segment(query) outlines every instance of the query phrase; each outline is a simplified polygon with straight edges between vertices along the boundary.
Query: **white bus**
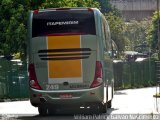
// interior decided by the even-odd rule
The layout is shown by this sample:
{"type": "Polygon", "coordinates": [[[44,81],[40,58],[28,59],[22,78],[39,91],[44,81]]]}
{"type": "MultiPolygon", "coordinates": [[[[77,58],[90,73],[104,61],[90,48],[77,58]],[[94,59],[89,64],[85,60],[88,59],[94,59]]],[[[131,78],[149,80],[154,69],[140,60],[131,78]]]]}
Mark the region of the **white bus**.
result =
{"type": "Polygon", "coordinates": [[[83,111],[87,110],[91,113],[99,112],[98,113],[106,112],[107,108],[111,107],[111,103],[113,96],[114,89],[113,88],[114,84],[112,63],[112,59],[109,54],[111,50],[111,41],[109,27],[105,18],[99,10],[95,8],[59,8],[55,9],[47,9],[31,11],[29,19],[29,37],[28,41],[29,63],[29,74],[30,96],[30,100],[32,105],[38,108],[40,114],[44,115],[52,113],[56,113],[60,107],[64,113],[68,111],[62,109],[70,109],[69,111],[72,112],[74,113],[75,109],[78,110],[83,111]]]}

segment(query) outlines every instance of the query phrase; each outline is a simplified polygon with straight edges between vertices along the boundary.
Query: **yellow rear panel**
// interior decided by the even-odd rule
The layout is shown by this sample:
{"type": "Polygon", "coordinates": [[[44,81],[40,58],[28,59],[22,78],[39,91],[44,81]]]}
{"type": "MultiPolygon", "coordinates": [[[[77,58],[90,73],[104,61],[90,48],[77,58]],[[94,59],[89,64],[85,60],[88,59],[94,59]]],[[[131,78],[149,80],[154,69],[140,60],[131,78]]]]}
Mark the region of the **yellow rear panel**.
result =
{"type": "MultiPolygon", "coordinates": [[[[50,83],[54,83],[54,79],[56,83],[60,83],[64,81],[73,82],[74,80],[72,79],[77,78],[78,78],[78,82],[82,81],[80,79],[82,76],[82,66],[81,59],[78,59],[74,60],[49,60],[48,63],[48,75],[50,82],[50,83]],[[60,81],[57,81],[58,80],[60,81]],[[69,81],[70,80],[72,81],[69,81]]],[[[77,48],[81,48],[81,44],[80,35],[74,35],[70,36],[48,36],[48,49],[68,49],[77,48]]],[[[73,54],[72,52],[58,52],[56,53],[47,53],[50,54],[54,54],[56,57],[57,58],[61,58],[62,56],[56,56],[57,54],[61,54],[64,56],[62,57],[73,57],[68,55],[73,54]],[[66,56],[65,55],[66,53],[66,56]]]]}

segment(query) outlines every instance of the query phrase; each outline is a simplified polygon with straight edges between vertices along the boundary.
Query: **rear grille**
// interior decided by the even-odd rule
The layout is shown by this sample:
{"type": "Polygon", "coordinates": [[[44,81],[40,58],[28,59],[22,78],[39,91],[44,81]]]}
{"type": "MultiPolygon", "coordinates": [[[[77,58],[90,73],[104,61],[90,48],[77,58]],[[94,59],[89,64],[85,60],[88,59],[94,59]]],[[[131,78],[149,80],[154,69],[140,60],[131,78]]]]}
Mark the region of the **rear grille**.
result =
{"type": "Polygon", "coordinates": [[[89,58],[89,57],[91,53],[91,49],[89,48],[74,48],[70,49],[52,49],[40,50],[39,49],[38,54],[41,60],[70,60],[81,59],[85,59],[89,58]]]}

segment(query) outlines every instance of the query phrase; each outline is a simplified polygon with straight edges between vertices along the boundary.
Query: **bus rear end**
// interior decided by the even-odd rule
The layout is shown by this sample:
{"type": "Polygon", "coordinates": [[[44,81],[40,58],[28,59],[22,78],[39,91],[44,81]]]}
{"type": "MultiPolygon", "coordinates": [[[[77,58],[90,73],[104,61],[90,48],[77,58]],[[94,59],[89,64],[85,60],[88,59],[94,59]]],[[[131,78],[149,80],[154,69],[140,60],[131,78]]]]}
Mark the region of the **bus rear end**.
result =
{"type": "Polygon", "coordinates": [[[74,103],[76,107],[77,106],[83,106],[87,104],[101,103],[104,99],[103,95],[102,65],[101,61],[98,57],[97,53],[99,52],[97,39],[96,32],[96,23],[94,11],[93,9],[46,9],[48,10],[33,11],[30,16],[30,29],[29,54],[29,73],[30,95],[30,99],[33,106],[39,107],[40,114],[46,113],[51,105],[53,109],[54,108],[62,106],[71,107],[74,103]]]}

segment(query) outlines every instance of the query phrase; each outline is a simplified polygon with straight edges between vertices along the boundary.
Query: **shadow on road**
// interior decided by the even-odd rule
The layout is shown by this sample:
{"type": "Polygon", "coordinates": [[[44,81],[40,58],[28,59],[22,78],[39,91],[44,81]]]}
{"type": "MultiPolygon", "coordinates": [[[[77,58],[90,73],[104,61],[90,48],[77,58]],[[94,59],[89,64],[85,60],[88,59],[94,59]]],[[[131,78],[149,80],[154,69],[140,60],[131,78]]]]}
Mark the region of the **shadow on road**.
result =
{"type": "Polygon", "coordinates": [[[29,115],[19,116],[15,118],[18,120],[80,120],[84,119],[88,120],[87,119],[91,120],[100,119],[98,120],[103,120],[113,112],[114,111],[119,109],[109,108],[107,111],[107,113],[101,114],[92,114],[94,115],[88,114],[57,114],[45,116],[35,115],[29,115]]]}
{"type": "Polygon", "coordinates": [[[114,111],[118,110],[120,109],[114,108],[109,108],[107,111],[108,116],[109,115],[114,111]]]}
{"type": "Polygon", "coordinates": [[[44,116],[36,115],[34,116],[22,116],[17,118],[17,120],[75,120],[74,116],[72,115],[52,115],[44,116]]]}

